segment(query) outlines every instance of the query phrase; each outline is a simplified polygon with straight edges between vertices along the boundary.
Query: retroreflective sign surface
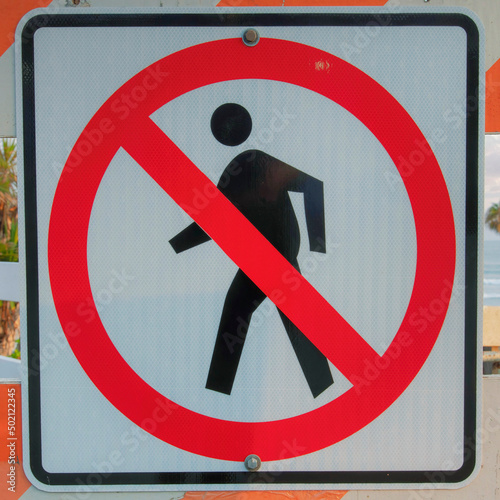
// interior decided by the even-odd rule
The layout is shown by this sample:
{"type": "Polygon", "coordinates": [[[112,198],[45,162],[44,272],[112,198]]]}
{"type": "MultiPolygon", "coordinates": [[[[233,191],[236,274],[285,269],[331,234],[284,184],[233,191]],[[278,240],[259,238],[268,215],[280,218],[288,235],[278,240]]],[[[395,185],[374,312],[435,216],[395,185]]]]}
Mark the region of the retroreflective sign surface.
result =
{"type": "Polygon", "coordinates": [[[62,15],[40,10],[29,15],[18,28],[17,83],[23,174],[26,297],[24,322],[25,396],[28,474],[37,486],[46,490],[404,488],[426,483],[439,487],[460,487],[479,466],[475,441],[477,415],[478,229],[481,158],[480,29],[466,11],[392,13],[380,9],[367,11],[329,10],[309,11],[127,12],[62,15]]]}

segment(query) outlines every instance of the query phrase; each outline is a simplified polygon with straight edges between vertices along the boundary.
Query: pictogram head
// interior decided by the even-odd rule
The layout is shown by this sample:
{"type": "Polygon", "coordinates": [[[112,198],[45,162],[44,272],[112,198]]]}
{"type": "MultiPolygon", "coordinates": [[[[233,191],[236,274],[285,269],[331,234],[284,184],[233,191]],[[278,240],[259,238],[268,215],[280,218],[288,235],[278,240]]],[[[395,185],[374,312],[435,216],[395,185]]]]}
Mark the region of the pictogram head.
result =
{"type": "Polygon", "coordinates": [[[236,146],[242,144],[250,135],[252,128],[252,120],[248,111],[241,105],[233,103],[227,103],[218,107],[214,112],[211,119],[211,129],[214,136],[219,142],[227,146],[236,146]]]}

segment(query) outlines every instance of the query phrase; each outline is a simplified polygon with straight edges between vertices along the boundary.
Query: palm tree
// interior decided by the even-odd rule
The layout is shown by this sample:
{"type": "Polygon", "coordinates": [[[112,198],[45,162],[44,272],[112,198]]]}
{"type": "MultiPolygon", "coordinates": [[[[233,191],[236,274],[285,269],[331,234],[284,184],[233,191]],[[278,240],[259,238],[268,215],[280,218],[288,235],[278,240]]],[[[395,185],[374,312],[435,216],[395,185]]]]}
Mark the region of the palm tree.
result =
{"type": "MultiPolygon", "coordinates": [[[[2,139],[0,146],[0,260],[13,262],[18,260],[18,220],[17,197],[17,173],[16,169],[17,157],[16,140],[2,139]]],[[[0,354],[11,355],[18,345],[19,331],[19,304],[5,300],[0,302],[0,354]]],[[[17,353],[13,355],[18,357],[17,353]]]]}
{"type": "Polygon", "coordinates": [[[500,217],[499,204],[494,202],[490,207],[486,213],[485,220],[485,224],[491,229],[499,233],[500,233],[500,217]]]}
{"type": "Polygon", "coordinates": [[[18,261],[17,222],[17,182],[16,163],[17,157],[16,142],[13,140],[3,139],[0,148],[0,260],[14,261],[18,261]]]}

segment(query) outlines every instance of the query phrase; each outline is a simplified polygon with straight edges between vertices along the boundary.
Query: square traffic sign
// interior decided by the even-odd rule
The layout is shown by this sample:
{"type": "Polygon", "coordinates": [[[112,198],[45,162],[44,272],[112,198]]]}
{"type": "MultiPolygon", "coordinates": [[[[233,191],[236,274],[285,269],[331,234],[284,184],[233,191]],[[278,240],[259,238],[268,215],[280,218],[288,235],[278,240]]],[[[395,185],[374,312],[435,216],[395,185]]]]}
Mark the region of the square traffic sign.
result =
{"type": "Polygon", "coordinates": [[[28,475],[37,486],[46,490],[399,488],[428,483],[457,488],[479,468],[475,439],[478,414],[478,251],[481,213],[481,158],[480,27],[468,11],[321,10],[92,12],[72,16],[36,10],[18,28],[17,77],[23,189],[26,285],[24,328],[28,475]]]}

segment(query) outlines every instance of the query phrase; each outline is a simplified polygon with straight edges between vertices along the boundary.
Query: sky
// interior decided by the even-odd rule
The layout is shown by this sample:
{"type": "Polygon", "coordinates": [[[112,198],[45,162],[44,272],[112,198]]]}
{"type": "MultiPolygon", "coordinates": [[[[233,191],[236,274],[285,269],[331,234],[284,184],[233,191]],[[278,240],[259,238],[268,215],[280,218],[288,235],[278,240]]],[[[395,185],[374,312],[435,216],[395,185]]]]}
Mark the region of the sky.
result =
{"type": "MultiPolygon", "coordinates": [[[[485,187],[484,212],[494,203],[499,203],[500,199],[500,135],[486,135],[485,146],[485,187]]],[[[500,240],[500,235],[491,230],[485,226],[484,231],[484,240],[500,240]]]]}

